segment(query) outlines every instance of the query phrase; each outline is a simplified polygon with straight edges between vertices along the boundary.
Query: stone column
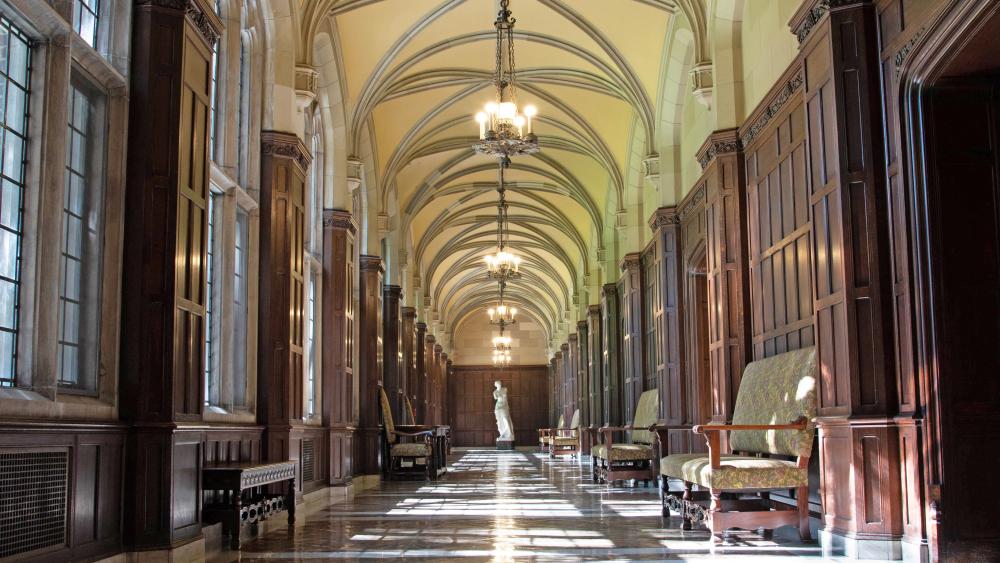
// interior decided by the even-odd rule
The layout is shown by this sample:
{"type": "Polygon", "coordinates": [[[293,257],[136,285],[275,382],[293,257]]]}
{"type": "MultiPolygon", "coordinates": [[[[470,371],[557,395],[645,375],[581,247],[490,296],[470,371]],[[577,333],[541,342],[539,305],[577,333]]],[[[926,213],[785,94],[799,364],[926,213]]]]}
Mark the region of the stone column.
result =
{"type": "MultiPolygon", "coordinates": [[[[416,310],[412,307],[402,307],[401,312],[402,319],[401,338],[402,351],[401,360],[401,387],[404,398],[409,399],[409,405],[415,408],[416,358],[415,348],[416,344],[415,318],[416,310]]],[[[406,399],[403,403],[404,417],[400,420],[410,424],[416,424],[407,407],[406,399]]]]}
{"type": "Polygon", "coordinates": [[[355,347],[355,315],[354,292],[357,277],[356,262],[356,223],[348,211],[326,209],[323,218],[323,243],[322,332],[322,411],[323,423],[329,430],[329,485],[340,485],[349,482],[352,474],[353,433],[357,423],[358,385],[353,355],[355,347]]]}
{"type": "Polygon", "coordinates": [[[404,419],[402,415],[404,409],[402,372],[403,368],[401,359],[402,344],[400,299],[401,295],[401,287],[393,285],[386,285],[384,289],[383,312],[383,368],[384,388],[390,403],[393,419],[397,424],[401,424],[404,419]]]}
{"type": "Polygon", "coordinates": [[[143,550],[169,549],[201,536],[201,434],[180,429],[179,424],[201,421],[203,403],[207,205],[209,190],[208,141],[209,71],[212,48],[223,26],[207,1],[200,0],[178,3],[137,0],[129,4],[132,10],[129,141],[125,198],[124,228],[119,415],[130,427],[126,448],[123,518],[123,538],[128,549],[143,550]]]}
{"type": "Polygon", "coordinates": [[[354,474],[365,476],[379,475],[380,464],[380,409],[378,388],[383,382],[383,364],[382,360],[383,330],[381,319],[383,290],[382,286],[384,271],[381,258],[377,256],[362,255],[360,259],[359,284],[360,293],[359,312],[359,422],[355,437],[354,474]]]}
{"type": "Polygon", "coordinates": [[[881,84],[878,13],[871,1],[836,2],[817,23],[810,15],[830,4],[804,5],[792,21],[801,41],[800,49],[804,67],[804,95],[810,164],[807,174],[813,253],[814,319],[819,367],[819,425],[824,541],[831,546],[843,545],[849,554],[893,558],[901,553],[902,518],[897,427],[893,419],[898,407],[896,397],[889,225],[880,88],[881,84]]]}

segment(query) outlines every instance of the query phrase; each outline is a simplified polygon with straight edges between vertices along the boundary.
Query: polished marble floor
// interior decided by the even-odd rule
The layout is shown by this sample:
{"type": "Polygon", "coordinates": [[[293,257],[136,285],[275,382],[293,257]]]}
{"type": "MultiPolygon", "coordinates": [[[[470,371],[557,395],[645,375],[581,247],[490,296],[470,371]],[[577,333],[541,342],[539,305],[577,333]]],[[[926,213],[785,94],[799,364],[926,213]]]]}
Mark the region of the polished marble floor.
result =
{"type": "Polygon", "coordinates": [[[215,561],[297,561],[324,559],[355,561],[374,559],[425,561],[668,561],[713,559],[764,562],[809,559],[823,561],[818,544],[802,544],[792,528],[779,529],[769,541],[753,533],[736,534],[725,546],[712,546],[706,530],[681,531],[679,518],[662,519],[656,488],[613,488],[591,482],[589,467],[568,459],[552,460],[533,451],[500,452],[488,450],[454,451],[447,476],[435,482],[389,482],[308,516],[305,524],[293,530],[276,530],[245,544],[242,553],[225,553],[215,561]]]}

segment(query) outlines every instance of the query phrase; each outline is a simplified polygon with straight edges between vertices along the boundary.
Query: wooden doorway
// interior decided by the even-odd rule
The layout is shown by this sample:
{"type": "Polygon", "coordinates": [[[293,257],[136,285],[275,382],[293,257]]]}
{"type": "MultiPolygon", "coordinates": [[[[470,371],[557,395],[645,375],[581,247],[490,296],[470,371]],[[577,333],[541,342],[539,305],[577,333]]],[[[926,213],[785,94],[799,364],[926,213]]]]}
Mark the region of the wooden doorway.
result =
{"type": "MultiPolygon", "coordinates": [[[[707,424],[712,420],[712,386],[709,341],[709,319],[707,257],[704,246],[701,246],[688,264],[686,276],[686,320],[688,333],[692,335],[688,340],[688,393],[687,404],[688,408],[687,421],[690,425],[707,424]]],[[[690,452],[707,452],[705,441],[699,436],[690,436],[690,452]]]]}
{"type": "Polygon", "coordinates": [[[992,463],[1000,446],[1000,238],[1000,7],[991,2],[965,2],[942,18],[915,56],[914,68],[905,87],[909,87],[906,111],[912,124],[910,139],[913,150],[912,196],[914,267],[920,397],[926,417],[927,445],[923,452],[927,525],[932,555],[937,560],[1000,561],[1000,531],[990,518],[1000,512],[1000,496],[989,490],[994,470],[992,463]]]}

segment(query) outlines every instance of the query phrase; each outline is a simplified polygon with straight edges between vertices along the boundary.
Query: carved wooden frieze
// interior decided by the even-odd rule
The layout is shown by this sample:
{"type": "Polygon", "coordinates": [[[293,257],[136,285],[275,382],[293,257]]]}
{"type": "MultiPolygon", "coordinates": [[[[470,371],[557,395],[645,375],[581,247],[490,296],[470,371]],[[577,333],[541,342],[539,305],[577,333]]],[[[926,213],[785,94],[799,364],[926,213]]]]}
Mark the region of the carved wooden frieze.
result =
{"type": "Polygon", "coordinates": [[[294,160],[303,171],[307,170],[311,162],[312,157],[304,143],[294,133],[278,131],[261,131],[262,155],[294,160]]]}
{"type": "Polygon", "coordinates": [[[802,87],[804,80],[803,72],[800,68],[783,86],[777,93],[762,113],[755,120],[750,127],[740,138],[740,142],[744,148],[750,145],[761,131],[765,128],[774,116],[778,114],[791,97],[802,87]]]}
{"type": "Polygon", "coordinates": [[[350,212],[342,210],[330,209],[323,210],[323,228],[329,227],[346,230],[354,234],[357,230],[357,226],[350,212]]]}
{"type": "Polygon", "coordinates": [[[661,207],[654,211],[649,221],[649,225],[652,231],[655,231],[662,227],[670,226],[679,224],[681,220],[680,216],[677,212],[675,207],[661,207]]]}

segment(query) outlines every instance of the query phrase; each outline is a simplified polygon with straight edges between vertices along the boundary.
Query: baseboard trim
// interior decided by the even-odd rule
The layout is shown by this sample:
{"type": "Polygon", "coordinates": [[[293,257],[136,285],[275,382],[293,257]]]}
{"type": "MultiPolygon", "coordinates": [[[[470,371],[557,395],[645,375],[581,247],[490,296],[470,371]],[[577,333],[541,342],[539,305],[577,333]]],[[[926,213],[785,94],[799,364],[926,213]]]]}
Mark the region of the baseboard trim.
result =
{"type": "Polygon", "coordinates": [[[819,532],[819,538],[823,557],[842,557],[848,559],[869,559],[902,560],[904,555],[903,541],[897,539],[880,539],[858,538],[844,535],[822,528],[819,532]]]}

